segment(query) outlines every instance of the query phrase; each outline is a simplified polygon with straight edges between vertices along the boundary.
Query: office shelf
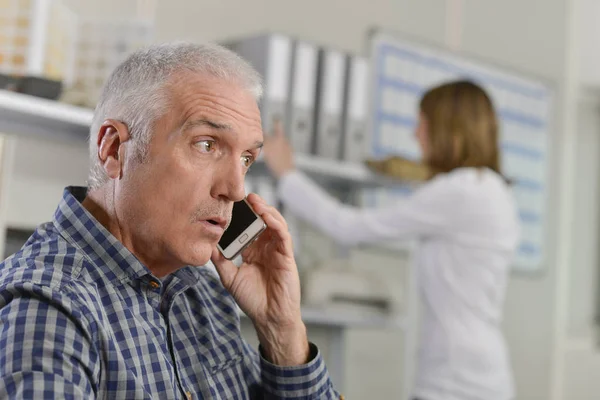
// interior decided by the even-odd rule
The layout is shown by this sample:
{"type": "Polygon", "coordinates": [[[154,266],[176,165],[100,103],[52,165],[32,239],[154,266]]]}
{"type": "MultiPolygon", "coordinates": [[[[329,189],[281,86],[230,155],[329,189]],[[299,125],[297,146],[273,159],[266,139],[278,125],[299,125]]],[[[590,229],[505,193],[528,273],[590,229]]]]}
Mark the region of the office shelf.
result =
{"type": "Polygon", "coordinates": [[[311,176],[324,180],[334,181],[348,185],[354,186],[369,187],[396,186],[403,184],[403,182],[389,178],[376,174],[371,171],[362,163],[349,162],[322,158],[320,157],[301,154],[297,154],[296,159],[297,167],[311,176]]]}
{"type": "MultiPolygon", "coordinates": [[[[294,155],[295,159],[296,167],[321,183],[328,186],[341,186],[359,188],[367,188],[388,187],[404,185],[408,184],[402,181],[384,177],[373,172],[365,165],[360,163],[329,159],[317,156],[298,153],[294,155]]],[[[251,171],[254,174],[268,174],[263,158],[259,158],[251,171]]]]}
{"type": "MultiPolygon", "coordinates": [[[[302,318],[305,324],[310,325],[345,328],[393,329],[407,329],[407,324],[403,315],[389,315],[378,311],[366,312],[339,311],[323,309],[307,306],[302,306],[302,318]]],[[[239,313],[242,318],[248,318],[240,309],[239,313]]]]}
{"type": "MultiPolygon", "coordinates": [[[[89,134],[89,128],[93,115],[93,110],[4,90],[0,90],[0,132],[4,133],[33,136],[49,139],[56,138],[62,138],[86,140],[89,134]]],[[[310,155],[296,154],[296,161],[298,168],[315,178],[326,183],[366,187],[377,187],[401,184],[400,182],[380,176],[372,172],[364,164],[332,160],[310,155]]],[[[256,169],[264,171],[264,164],[261,169],[262,161],[259,161],[256,169]]]]}
{"type": "Polygon", "coordinates": [[[0,132],[10,134],[25,135],[51,139],[55,138],[62,139],[73,139],[86,140],[88,136],[93,114],[92,110],[77,107],[59,102],[4,90],[0,90],[0,132]]]}
{"type": "Polygon", "coordinates": [[[395,316],[386,314],[382,312],[373,311],[368,313],[366,312],[338,311],[303,306],[302,311],[302,316],[305,323],[318,325],[352,327],[357,328],[365,328],[406,329],[406,322],[402,316],[395,316]]]}

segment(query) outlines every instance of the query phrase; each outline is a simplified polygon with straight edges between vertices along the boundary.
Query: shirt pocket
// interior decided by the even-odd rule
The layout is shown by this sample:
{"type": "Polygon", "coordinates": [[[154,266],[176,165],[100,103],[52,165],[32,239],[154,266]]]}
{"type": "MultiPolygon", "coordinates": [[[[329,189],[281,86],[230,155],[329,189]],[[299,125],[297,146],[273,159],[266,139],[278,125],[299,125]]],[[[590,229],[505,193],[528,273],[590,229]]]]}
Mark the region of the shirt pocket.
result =
{"type": "Polygon", "coordinates": [[[246,379],[249,371],[245,371],[244,354],[236,354],[229,359],[223,362],[209,362],[205,367],[207,382],[208,386],[206,389],[210,388],[211,394],[209,398],[217,400],[248,400],[253,397],[251,395],[252,391],[257,389],[246,379]]]}

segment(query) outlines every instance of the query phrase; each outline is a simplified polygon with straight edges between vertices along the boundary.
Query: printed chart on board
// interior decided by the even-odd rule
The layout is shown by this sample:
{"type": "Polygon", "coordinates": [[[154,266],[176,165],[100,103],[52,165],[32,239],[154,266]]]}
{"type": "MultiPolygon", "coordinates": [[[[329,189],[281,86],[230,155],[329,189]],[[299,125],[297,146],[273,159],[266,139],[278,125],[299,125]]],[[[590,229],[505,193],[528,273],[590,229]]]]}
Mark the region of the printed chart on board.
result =
{"type": "MultiPolygon", "coordinates": [[[[464,78],[469,78],[482,85],[491,96],[500,118],[500,140],[503,173],[513,181],[513,189],[519,208],[522,239],[515,264],[515,270],[537,272],[542,266],[544,254],[544,230],[546,217],[547,167],[551,112],[553,96],[552,90],[542,81],[524,77],[447,51],[414,43],[381,32],[373,36],[371,44],[372,96],[372,155],[377,156],[398,155],[413,159],[420,159],[420,152],[414,136],[419,99],[426,89],[449,80],[464,78]]],[[[407,194],[406,189],[394,190],[380,190],[370,195],[369,205],[385,205],[407,194]]]]}

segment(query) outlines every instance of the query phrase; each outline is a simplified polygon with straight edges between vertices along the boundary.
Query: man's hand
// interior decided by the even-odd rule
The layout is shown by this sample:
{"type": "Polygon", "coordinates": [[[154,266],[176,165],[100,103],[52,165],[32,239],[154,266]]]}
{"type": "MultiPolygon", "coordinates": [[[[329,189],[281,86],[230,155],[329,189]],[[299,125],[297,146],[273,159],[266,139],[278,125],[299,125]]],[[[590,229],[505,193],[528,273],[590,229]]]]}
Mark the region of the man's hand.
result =
{"type": "Polygon", "coordinates": [[[309,348],[305,327],[301,319],[300,298],[300,282],[296,264],[294,258],[291,238],[285,220],[276,209],[267,205],[257,194],[252,194],[247,197],[250,204],[266,223],[267,228],[256,241],[242,253],[243,263],[239,268],[225,258],[215,249],[212,254],[212,261],[216,267],[224,287],[231,293],[241,308],[253,321],[260,342],[268,360],[275,364],[285,366],[300,365],[308,362],[309,348]]]}

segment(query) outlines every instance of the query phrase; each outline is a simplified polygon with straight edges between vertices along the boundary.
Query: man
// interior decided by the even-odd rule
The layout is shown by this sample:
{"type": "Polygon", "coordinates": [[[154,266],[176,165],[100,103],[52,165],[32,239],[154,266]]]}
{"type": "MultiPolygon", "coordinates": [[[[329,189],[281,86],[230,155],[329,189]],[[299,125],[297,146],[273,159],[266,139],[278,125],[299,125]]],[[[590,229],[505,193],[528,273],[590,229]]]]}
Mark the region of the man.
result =
{"type": "Polygon", "coordinates": [[[90,138],[91,170],[88,188],[67,187],[52,221],[39,227],[20,252],[5,261],[0,270],[0,398],[113,399],[337,399],[318,349],[308,341],[300,313],[300,286],[287,225],[279,213],[254,194],[248,197],[252,206],[264,219],[268,228],[244,254],[244,263],[239,269],[220,255],[215,246],[230,220],[233,202],[244,199],[244,176],[259,154],[263,139],[257,102],[261,94],[260,76],[245,62],[228,50],[212,45],[177,44],[156,46],[136,53],[117,68],[109,78],[94,115],[90,138]],[[235,302],[253,321],[260,343],[258,354],[241,339],[235,302]],[[212,260],[221,280],[201,266],[212,260]]]}

